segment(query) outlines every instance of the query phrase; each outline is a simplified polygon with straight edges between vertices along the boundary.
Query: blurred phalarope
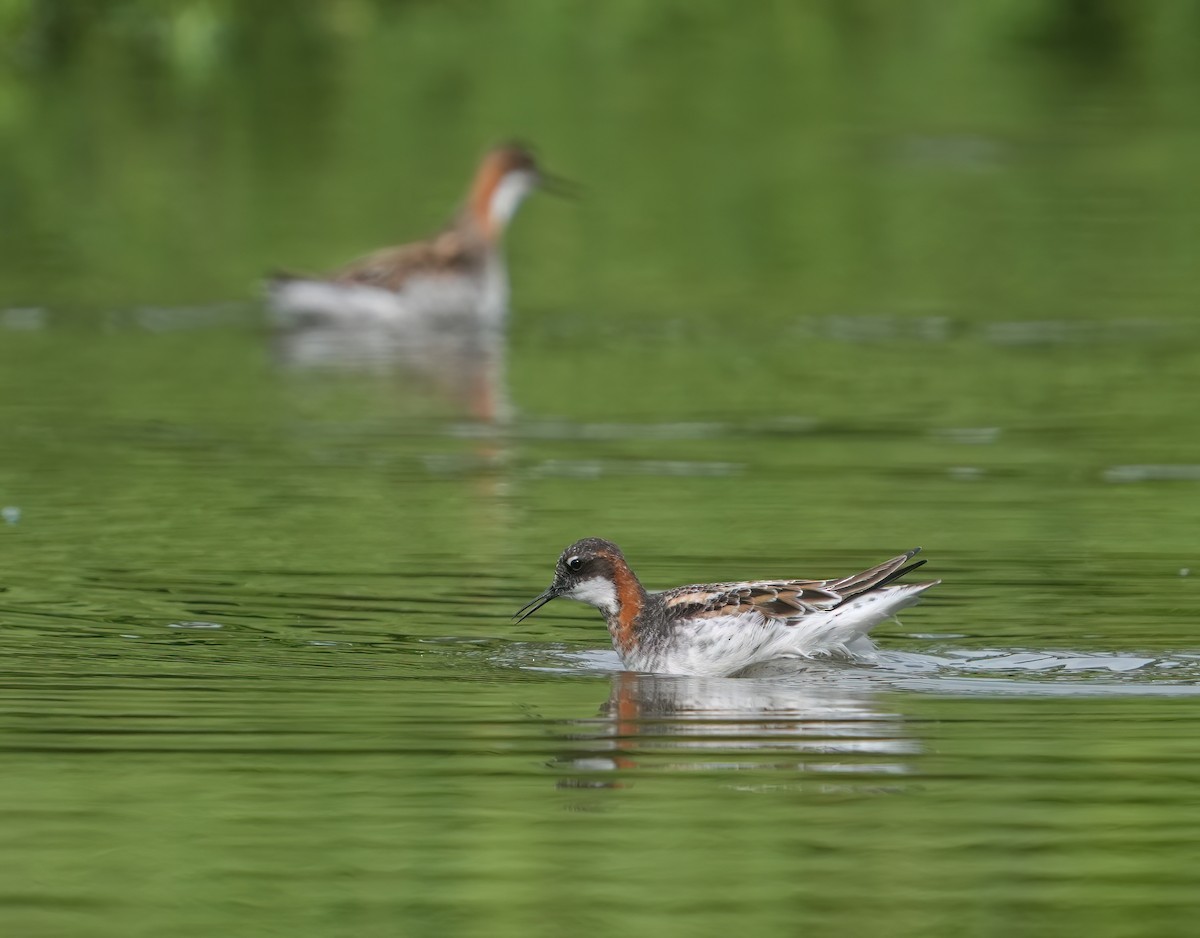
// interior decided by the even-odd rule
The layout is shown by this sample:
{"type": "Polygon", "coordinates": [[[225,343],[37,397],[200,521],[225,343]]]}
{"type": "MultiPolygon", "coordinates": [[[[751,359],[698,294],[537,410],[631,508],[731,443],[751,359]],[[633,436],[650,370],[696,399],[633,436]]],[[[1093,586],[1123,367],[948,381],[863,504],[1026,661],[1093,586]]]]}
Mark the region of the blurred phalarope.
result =
{"type": "Polygon", "coordinates": [[[684,586],[661,592],[646,592],[616,545],[600,538],[585,538],[571,545],[560,555],[551,586],[515,614],[518,622],[559,596],[594,605],[605,617],[614,646],[626,669],[643,672],[727,677],[760,662],[785,657],[850,657],[873,648],[866,636],[872,628],[918,600],[919,594],[941,581],[889,586],[926,561],[911,562],[919,547],[862,572],[845,577],[820,580],[747,581],[684,586]]]}
{"type": "Polygon", "coordinates": [[[488,151],[479,165],[465,202],[452,223],[430,239],[382,249],[329,275],[316,277],[280,273],[267,282],[268,303],[279,326],[323,325],[406,328],[499,326],[508,310],[508,277],[501,249],[502,236],[524,198],[535,189],[570,195],[571,184],[541,171],[532,153],[521,145],[507,144],[488,151]]]}

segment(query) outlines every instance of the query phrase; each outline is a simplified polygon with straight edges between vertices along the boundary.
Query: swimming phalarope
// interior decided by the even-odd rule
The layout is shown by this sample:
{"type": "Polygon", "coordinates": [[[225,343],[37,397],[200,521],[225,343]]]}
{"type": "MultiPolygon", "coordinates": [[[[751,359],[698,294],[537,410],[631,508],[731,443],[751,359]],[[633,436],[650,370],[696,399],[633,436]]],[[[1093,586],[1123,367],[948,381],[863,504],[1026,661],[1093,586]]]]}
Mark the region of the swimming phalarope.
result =
{"type": "Polygon", "coordinates": [[[481,160],[463,207],[447,227],[428,240],[382,249],[323,278],[279,273],[267,283],[268,301],[278,324],[288,326],[325,325],[408,328],[497,326],[503,320],[508,304],[508,279],[501,248],[502,235],[524,198],[536,188],[569,195],[571,185],[540,170],[532,153],[522,145],[508,144],[491,149],[481,160]]]}
{"type": "Polygon", "coordinates": [[[919,547],[860,573],[834,579],[749,581],[684,586],[661,592],[647,592],[629,567],[618,546],[600,538],[585,538],[571,545],[560,555],[551,586],[517,613],[518,622],[554,598],[567,598],[591,604],[604,614],[613,643],[626,669],[643,672],[716,676],[728,676],[755,664],[783,657],[849,657],[872,648],[866,635],[873,627],[916,601],[920,593],[941,581],[892,586],[888,585],[923,564],[924,560],[909,563],[919,547]]]}

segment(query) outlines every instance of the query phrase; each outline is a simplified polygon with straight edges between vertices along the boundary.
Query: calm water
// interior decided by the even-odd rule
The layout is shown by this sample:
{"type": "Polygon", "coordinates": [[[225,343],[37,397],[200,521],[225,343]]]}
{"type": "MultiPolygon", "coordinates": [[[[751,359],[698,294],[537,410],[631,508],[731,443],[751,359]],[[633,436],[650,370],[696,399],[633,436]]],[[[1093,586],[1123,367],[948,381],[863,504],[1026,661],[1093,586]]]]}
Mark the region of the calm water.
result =
{"type": "Polygon", "coordinates": [[[0,82],[0,243],[0,806],[0,927],[10,935],[789,935],[820,928],[848,935],[1192,935],[1199,904],[1200,436],[1197,432],[1200,101],[1187,16],[1074,21],[1086,5],[993,3],[975,16],[814,4],[735,17],[713,4],[444,7],[338,2],[280,25],[206,5],[145,31],[118,17],[30,30],[0,82]],[[580,204],[532,200],[510,239],[515,310],[501,367],[464,381],[368,361],[338,364],[270,337],[252,293],[258,272],[276,264],[320,268],[439,223],[484,143],[515,131],[537,141],[548,164],[587,185],[580,204]],[[590,534],[615,538],[651,587],[712,578],[842,574],[920,543],[943,586],[877,635],[885,651],[876,667],[816,667],[743,681],[624,675],[594,612],[559,603],[515,627],[508,616],[545,586],[560,548],[590,534]],[[514,414],[499,426],[472,419],[476,378],[514,414]]]}

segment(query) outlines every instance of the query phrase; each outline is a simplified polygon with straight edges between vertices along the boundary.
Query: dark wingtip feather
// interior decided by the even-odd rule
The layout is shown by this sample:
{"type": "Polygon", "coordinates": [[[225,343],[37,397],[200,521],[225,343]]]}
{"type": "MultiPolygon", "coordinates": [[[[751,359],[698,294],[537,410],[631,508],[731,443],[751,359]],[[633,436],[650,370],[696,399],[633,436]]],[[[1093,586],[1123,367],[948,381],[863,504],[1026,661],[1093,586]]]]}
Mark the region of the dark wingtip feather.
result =
{"type": "Polygon", "coordinates": [[[910,560],[920,551],[919,547],[910,550],[877,567],[833,584],[835,589],[845,589],[842,595],[841,605],[860,595],[882,588],[925,564],[926,560],[919,560],[905,566],[901,566],[905,561],[910,560]],[[896,568],[885,574],[872,581],[872,576],[891,566],[896,568]]]}
{"type": "MultiPolygon", "coordinates": [[[[904,576],[910,572],[926,564],[927,560],[918,560],[899,569],[887,575],[872,587],[872,589],[877,589],[886,585],[904,576]]],[[[912,557],[915,551],[907,553],[907,557],[912,557]]]]}
{"type": "Polygon", "coordinates": [[[303,275],[297,273],[292,271],[277,268],[269,271],[264,275],[264,282],[270,286],[286,284],[293,281],[305,279],[303,275]]]}

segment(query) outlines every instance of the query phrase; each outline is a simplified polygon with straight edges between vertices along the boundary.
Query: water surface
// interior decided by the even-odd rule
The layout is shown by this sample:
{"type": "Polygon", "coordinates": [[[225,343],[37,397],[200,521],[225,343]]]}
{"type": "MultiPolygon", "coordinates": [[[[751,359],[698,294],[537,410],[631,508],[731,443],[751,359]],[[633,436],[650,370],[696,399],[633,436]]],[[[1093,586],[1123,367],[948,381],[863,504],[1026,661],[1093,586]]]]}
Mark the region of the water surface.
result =
{"type": "Polygon", "coordinates": [[[1163,16],[1074,45],[1076,4],[990,4],[977,17],[807,5],[735,16],[708,5],[459,8],[339,3],[286,24],[200,12],[151,38],[100,16],[65,50],[31,41],[0,83],[5,257],[0,273],[0,797],[8,836],[0,847],[0,924],[12,935],[790,935],[805,929],[893,935],[1190,935],[1197,913],[1200,437],[1196,432],[1196,128],[1189,33],[1163,16]],[[530,202],[511,233],[514,312],[501,364],[482,377],[511,420],[479,421],[473,381],[438,381],[379,361],[291,357],[266,330],[252,283],[270,265],[322,268],[441,221],[482,145],[516,131],[536,140],[550,166],[587,183],[582,203],[530,202]],[[650,587],[719,578],[843,574],[920,544],[942,586],[877,634],[884,651],[874,664],[791,668],[741,681],[622,674],[594,612],[560,602],[516,626],[509,615],[545,586],[559,550],[585,534],[616,539],[650,587]]]}

